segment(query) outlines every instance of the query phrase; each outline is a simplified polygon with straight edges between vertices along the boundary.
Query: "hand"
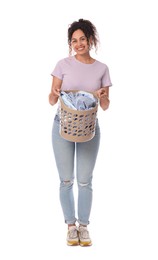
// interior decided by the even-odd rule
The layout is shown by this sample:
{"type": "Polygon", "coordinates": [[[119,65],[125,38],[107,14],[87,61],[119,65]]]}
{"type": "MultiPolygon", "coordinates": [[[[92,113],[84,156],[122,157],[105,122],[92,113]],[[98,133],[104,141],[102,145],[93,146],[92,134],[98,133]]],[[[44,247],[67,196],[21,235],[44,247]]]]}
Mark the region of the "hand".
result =
{"type": "Polygon", "coordinates": [[[49,103],[52,105],[56,104],[60,95],[60,89],[56,88],[58,89],[54,89],[54,87],[49,95],[48,100],[49,98],[49,103]]]}
{"type": "Polygon", "coordinates": [[[100,88],[100,89],[96,91],[96,94],[99,99],[102,99],[107,98],[108,100],[108,95],[105,88],[100,88]]]}
{"type": "Polygon", "coordinates": [[[100,101],[100,105],[103,110],[107,110],[109,107],[110,101],[108,97],[108,91],[109,91],[107,87],[105,88],[101,88],[95,92],[100,101]]]}
{"type": "Polygon", "coordinates": [[[58,88],[52,88],[51,94],[55,97],[59,97],[60,95],[60,89],[58,88]]]}

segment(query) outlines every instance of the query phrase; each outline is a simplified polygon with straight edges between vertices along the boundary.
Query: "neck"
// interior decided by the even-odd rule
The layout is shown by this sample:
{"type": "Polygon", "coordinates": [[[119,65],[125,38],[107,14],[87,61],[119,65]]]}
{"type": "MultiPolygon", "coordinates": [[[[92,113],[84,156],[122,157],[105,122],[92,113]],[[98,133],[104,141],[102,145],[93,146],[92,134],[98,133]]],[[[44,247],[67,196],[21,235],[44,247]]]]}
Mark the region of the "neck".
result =
{"type": "Polygon", "coordinates": [[[83,63],[88,64],[92,64],[95,60],[88,54],[84,55],[80,55],[76,54],[75,57],[77,60],[83,63]]]}

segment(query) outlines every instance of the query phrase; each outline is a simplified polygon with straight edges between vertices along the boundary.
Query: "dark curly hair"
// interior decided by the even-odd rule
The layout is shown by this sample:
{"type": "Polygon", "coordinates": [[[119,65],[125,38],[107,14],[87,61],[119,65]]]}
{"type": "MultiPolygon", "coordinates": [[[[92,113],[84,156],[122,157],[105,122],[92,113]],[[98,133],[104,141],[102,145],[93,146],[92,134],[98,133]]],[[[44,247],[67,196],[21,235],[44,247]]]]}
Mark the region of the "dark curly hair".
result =
{"type": "Polygon", "coordinates": [[[97,51],[98,44],[99,42],[99,38],[98,33],[95,26],[88,20],[80,19],[78,21],[74,21],[73,23],[69,25],[68,32],[68,38],[69,52],[70,56],[72,52],[71,43],[72,35],[75,31],[79,29],[82,30],[86,37],[89,45],[90,45],[90,39],[92,39],[92,42],[91,47],[93,46],[95,47],[95,51],[97,51]]]}

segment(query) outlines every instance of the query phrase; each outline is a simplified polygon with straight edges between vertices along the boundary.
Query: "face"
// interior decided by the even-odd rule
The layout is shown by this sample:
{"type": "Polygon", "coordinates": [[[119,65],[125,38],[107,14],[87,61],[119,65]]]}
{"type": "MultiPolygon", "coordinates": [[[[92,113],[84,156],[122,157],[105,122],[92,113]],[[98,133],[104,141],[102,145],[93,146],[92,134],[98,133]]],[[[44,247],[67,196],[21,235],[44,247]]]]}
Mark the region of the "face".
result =
{"type": "Polygon", "coordinates": [[[88,52],[89,52],[89,47],[87,39],[85,35],[82,30],[79,29],[77,30],[72,34],[71,45],[74,51],[78,54],[82,55],[88,52]]]}

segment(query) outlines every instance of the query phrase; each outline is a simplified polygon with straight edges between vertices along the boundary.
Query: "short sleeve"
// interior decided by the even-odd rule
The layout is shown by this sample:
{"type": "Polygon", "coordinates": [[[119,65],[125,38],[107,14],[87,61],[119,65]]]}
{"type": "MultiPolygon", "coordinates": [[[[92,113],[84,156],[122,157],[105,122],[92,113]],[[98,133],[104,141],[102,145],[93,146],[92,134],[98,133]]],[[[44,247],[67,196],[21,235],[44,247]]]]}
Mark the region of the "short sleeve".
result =
{"type": "Polygon", "coordinates": [[[54,69],[51,74],[51,75],[56,77],[62,80],[63,78],[63,74],[62,70],[61,61],[58,61],[54,69]]]}
{"type": "Polygon", "coordinates": [[[102,87],[105,87],[112,86],[112,84],[111,80],[108,66],[106,66],[102,79],[102,87]]]}

